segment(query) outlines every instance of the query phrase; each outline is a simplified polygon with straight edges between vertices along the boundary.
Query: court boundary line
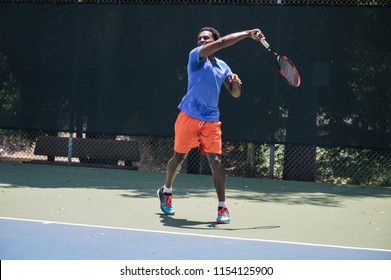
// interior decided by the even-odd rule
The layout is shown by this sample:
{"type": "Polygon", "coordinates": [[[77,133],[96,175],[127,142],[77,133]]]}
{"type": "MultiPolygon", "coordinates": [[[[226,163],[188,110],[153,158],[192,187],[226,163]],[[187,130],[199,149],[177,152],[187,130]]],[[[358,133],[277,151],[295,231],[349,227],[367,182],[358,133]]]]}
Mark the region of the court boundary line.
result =
{"type": "Polygon", "coordinates": [[[180,235],[201,237],[236,240],[247,241],[253,241],[274,243],[296,245],[300,245],[316,247],[323,247],[343,249],[359,250],[363,250],[383,252],[391,252],[391,250],[387,249],[370,248],[362,247],[351,247],[347,246],[331,245],[311,243],[298,242],[284,241],[261,239],[247,238],[235,237],[200,234],[165,231],[156,230],[140,229],[119,227],[85,224],[63,222],[43,220],[21,218],[17,218],[7,217],[0,216],[0,219],[7,220],[19,221],[28,222],[32,222],[44,224],[54,224],[63,225],[84,227],[117,230],[154,233],[165,234],[180,235]]]}

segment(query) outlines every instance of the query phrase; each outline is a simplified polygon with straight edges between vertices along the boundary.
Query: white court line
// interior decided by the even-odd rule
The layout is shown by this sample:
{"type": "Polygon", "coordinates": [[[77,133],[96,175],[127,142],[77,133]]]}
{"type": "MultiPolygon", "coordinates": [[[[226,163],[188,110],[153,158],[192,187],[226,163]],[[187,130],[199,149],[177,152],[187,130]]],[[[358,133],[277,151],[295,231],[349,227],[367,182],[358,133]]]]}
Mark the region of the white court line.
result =
{"type": "Polygon", "coordinates": [[[365,250],[385,252],[391,252],[391,250],[383,249],[371,248],[357,247],[353,247],[333,245],[306,243],[296,242],[282,241],[259,239],[243,238],[237,237],[217,236],[201,234],[184,233],[164,231],[154,230],[139,229],[129,228],[116,227],[96,225],[81,224],[75,223],[70,223],[51,221],[30,219],[3,217],[0,216],[0,219],[7,220],[23,221],[28,222],[33,222],[45,224],[53,224],[64,225],[85,227],[96,228],[108,229],[140,232],[157,233],[163,234],[182,235],[187,236],[202,237],[224,239],[236,240],[247,241],[251,241],[266,242],[283,244],[300,245],[318,247],[323,247],[344,249],[361,250],[365,250]]]}

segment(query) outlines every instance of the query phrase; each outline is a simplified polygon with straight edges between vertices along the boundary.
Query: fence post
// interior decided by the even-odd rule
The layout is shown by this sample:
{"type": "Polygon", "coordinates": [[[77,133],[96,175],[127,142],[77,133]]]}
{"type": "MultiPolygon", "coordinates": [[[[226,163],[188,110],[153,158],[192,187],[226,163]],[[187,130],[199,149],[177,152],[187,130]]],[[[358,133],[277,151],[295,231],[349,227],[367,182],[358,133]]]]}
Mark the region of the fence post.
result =
{"type": "Polygon", "coordinates": [[[68,165],[71,165],[72,161],[73,140],[73,136],[71,132],[69,132],[68,151],[68,165]]]}
{"type": "Polygon", "coordinates": [[[269,146],[270,148],[269,165],[269,176],[272,178],[274,178],[274,169],[275,153],[275,146],[274,144],[270,144],[269,146]]]}

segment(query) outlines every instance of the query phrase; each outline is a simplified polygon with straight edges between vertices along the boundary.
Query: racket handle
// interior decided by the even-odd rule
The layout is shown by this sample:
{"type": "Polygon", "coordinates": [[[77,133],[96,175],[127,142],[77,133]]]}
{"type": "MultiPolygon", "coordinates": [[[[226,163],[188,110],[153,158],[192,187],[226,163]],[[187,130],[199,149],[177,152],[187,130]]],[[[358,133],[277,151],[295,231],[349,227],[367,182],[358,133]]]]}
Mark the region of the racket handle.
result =
{"type": "Polygon", "coordinates": [[[270,47],[267,41],[263,39],[260,39],[260,41],[266,49],[270,49],[268,48],[270,47]]]}

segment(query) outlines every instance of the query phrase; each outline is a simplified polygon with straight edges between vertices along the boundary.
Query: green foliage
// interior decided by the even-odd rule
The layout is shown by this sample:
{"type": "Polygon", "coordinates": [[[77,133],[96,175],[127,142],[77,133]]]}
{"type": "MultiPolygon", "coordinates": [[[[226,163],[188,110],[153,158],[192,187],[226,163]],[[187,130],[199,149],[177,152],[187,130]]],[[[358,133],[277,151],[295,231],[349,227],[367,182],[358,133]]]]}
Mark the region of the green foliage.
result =
{"type": "Polygon", "coordinates": [[[21,130],[6,130],[0,129],[0,149],[7,153],[12,154],[16,152],[25,151],[31,151],[33,142],[31,138],[31,134],[25,131],[21,130]]]}
{"type": "Polygon", "coordinates": [[[389,151],[380,151],[365,149],[324,148],[317,148],[317,172],[319,180],[334,183],[365,185],[390,185],[391,155],[389,151]]]}

